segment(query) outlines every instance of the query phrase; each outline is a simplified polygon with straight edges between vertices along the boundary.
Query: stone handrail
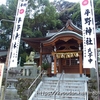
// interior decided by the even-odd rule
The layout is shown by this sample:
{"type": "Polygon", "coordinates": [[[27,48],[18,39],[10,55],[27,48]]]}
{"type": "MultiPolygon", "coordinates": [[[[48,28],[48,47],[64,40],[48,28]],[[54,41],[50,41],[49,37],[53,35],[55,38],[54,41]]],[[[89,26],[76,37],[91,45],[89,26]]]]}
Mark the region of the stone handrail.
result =
{"type": "MultiPolygon", "coordinates": [[[[12,77],[17,78],[24,78],[22,79],[26,78],[31,79],[35,79],[39,73],[37,68],[35,66],[35,69],[32,65],[32,67],[20,67],[12,68],[10,71],[9,69],[9,73],[8,78],[14,78],[12,77]]],[[[3,75],[4,79],[6,76],[6,72],[7,74],[6,69],[5,67],[4,72],[4,77],[3,75]]]]}
{"type": "Polygon", "coordinates": [[[28,90],[28,94],[27,98],[29,99],[30,96],[33,92],[33,90],[31,94],[30,92],[32,89],[34,84],[35,86],[36,84],[35,88],[37,86],[39,82],[37,84],[38,79],[41,77],[40,81],[41,81],[43,73],[45,72],[43,70],[32,83],[29,87],[28,90]]]}

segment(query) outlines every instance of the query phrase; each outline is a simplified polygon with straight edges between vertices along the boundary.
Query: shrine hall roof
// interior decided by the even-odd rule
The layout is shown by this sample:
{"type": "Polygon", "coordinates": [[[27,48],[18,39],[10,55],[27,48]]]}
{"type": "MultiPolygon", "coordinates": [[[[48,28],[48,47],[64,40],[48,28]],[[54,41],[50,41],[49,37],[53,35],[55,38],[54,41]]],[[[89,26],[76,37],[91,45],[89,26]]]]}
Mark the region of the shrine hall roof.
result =
{"type": "MultiPolygon", "coordinates": [[[[66,24],[62,29],[58,30],[54,31],[56,30],[50,32],[50,30],[46,35],[46,37],[36,38],[22,38],[22,40],[29,44],[29,45],[37,50],[41,49],[40,48],[40,44],[42,43],[45,44],[45,43],[50,41],[58,37],[60,38],[60,36],[73,36],[81,40],[82,40],[82,30],[72,23],[73,22],[69,19],[66,24]]],[[[98,30],[96,30],[96,34],[99,35],[100,33],[100,29],[98,30]]]]}
{"type": "Polygon", "coordinates": [[[74,36],[82,40],[83,36],[82,35],[72,31],[61,31],[63,32],[56,33],[50,38],[42,43],[49,41],[52,41],[50,40],[57,38],[55,37],[68,36],[74,36]]]}

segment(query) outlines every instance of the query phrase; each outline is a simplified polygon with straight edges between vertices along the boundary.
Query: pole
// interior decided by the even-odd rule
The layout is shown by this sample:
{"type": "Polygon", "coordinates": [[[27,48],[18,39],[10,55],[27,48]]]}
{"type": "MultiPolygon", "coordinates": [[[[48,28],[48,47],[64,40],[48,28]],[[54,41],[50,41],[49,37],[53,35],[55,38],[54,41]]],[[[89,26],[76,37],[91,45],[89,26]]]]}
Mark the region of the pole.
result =
{"type": "Polygon", "coordinates": [[[13,32],[12,37],[11,44],[10,45],[10,49],[8,62],[7,71],[5,83],[4,96],[4,100],[5,98],[6,93],[7,81],[9,73],[9,69],[13,67],[17,67],[18,65],[17,64],[19,47],[20,43],[20,39],[23,26],[24,19],[26,10],[27,5],[28,7],[28,1],[30,0],[18,0],[17,8],[16,13],[14,24],[13,32]]]}
{"type": "Polygon", "coordinates": [[[99,97],[99,70],[97,70],[97,80],[98,92],[98,100],[100,100],[99,97]]]}
{"type": "Polygon", "coordinates": [[[8,75],[8,71],[9,71],[7,66],[7,70],[5,82],[4,93],[3,98],[2,96],[3,99],[1,100],[5,100],[6,94],[7,83],[8,75]]]}
{"type": "Polygon", "coordinates": [[[2,86],[1,93],[1,100],[4,100],[4,88],[6,87],[2,86]]]}
{"type": "MultiPolygon", "coordinates": [[[[7,82],[8,77],[9,73],[7,72],[9,72],[10,64],[10,55],[11,49],[9,51],[10,51],[9,54],[8,62],[8,66],[6,66],[7,68],[7,70],[5,82],[4,95],[3,94],[4,98],[3,96],[4,100],[5,100],[6,94],[7,82]]],[[[15,21],[13,21],[14,23],[14,27],[16,26],[15,21]]],[[[19,1],[17,7],[18,10],[19,5],[19,1]]],[[[10,43],[10,48],[11,48],[11,44],[10,43]]],[[[6,21],[8,21],[7,19],[6,21]]],[[[14,32],[14,28],[13,29],[14,32]]],[[[16,13],[17,15],[17,12],[16,13]]],[[[16,20],[16,17],[15,18],[16,20]]],[[[3,19],[2,18],[2,20],[3,20],[3,19]]]]}
{"type": "Polygon", "coordinates": [[[94,22],[94,26],[93,24],[94,30],[94,35],[95,33],[94,37],[95,41],[94,39],[95,43],[95,48],[94,46],[95,50],[95,56],[96,60],[95,58],[95,64],[97,75],[97,81],[98,93],[97,91],[98,95],[98,100],[99,100],[99,87],[100,89],[99,84],[99,70],[98,65],[97,52],[97,41],[96,36],[96,32],[95,28],[96,30],[95,26],[95,22],[94,9],[94,5],[93,0],[91,0],[93,12],[94,22]]]}

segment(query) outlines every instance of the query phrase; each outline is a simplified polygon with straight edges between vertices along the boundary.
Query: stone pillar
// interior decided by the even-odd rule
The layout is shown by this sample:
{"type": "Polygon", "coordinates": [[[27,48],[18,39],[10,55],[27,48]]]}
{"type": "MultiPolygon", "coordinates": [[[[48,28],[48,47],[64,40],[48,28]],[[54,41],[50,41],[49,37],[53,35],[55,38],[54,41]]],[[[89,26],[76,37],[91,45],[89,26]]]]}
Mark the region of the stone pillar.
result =
{"type": "Polygon", "coordinates": [[[1,89],[1,99],[0,100],[4,100],[4,92],[5,86],[2,86],[1,89]]]}
{"type": "Polygon", "coordinates": [[[23,72],[23,76],[25,76],[25,70],[24,68],[22,74],[23,72]]]}
{"type": "Polygon", "coordinates": [[[19,97],[18,93],[17,95],[17,90],[14,85],[16,85],[14,84],[18,81],[15,79],[9,79],[8,82],[9,84],[7,88],[6,87],[6,91],[5,100],[21,100],[19,97]]]}
{"type": "Polygon", "coordinates": [[[37,75],[38,68],[36,63],[32,62],[27,62],[25,63],[24,64],[23,75],[25,76],[26,74],[27,77],[36,77],[37,75]],[[25,70],[26,68],[26,72],[25,74],[25,70]],[[29,76],[29,75],[30,75],[31,76],[29,76]]]}
{"type": "Polygon", "coordinates": [[[29,69],[27,69],[26,74],[26,76],[29,76],[29,69]]]}

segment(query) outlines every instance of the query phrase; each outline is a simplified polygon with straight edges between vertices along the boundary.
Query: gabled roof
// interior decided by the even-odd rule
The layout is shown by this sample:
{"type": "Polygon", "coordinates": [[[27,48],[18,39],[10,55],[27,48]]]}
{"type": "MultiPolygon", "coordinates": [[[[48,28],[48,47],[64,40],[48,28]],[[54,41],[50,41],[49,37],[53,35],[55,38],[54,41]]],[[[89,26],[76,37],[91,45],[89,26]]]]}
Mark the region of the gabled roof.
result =
{"type": "Polygon", "coordinates": [[[54,35],[49,39],[45,41],[42,42],[44,46],[45,45],[49,43],[50,44],[51,42],[51,45],[53,41],[56,41],[60,39],[58,38],[67,37],[65,36],[70,37],[68,36],[74,37],[80,40],[82,40],[83,36],[82,35],[72,31],[61,31],[63,32],[59,32],[59,33],[54,35]]]}
{"type": "MultiPolygon", "coordinates": [[[[23,38],[21,39],[30,45],[30,46],[37,50],[41,49],[40,48],[40,44],[43,43],[43,45],[45,45],[49,43],[49,42],[52,43],[52,40],[53,42],[55,38],[56,40],[60,38],[61,37],[62,37],[66,36],[64,37],[68,36],[66,37],[71,36],[80,40],[81,42],[82,38],[82,29],[81,29],[74,25],[71,19],[69,19],[66,24],[61,30],[57,30],[52,32],[48,32],[46,36],[47,37],[35,38],[23,38]]],[[[96,35],[99,35],[100,33],[100,31],[96,32],[98,31],[95,32],[99,34],[96,35]]]]}
{"type": "Polygon", "coordinates": [[[75,32],[82,35],[82,30],[73,24],[72,20],[69,19],[66,24],[62,29],[58,31],[53,31],[55,32],[52,31],[48,32],[46,36],[47,37],[52,36],[56,34],[59,34],[59,32],[67,31],[65,32],[70,31],[75,32]]]}
{"type": "Polygon", "coordinates": [[[75,25],[73,24],[72,20],[69,19],[66,24],[65,29],[66,30],[68,30],[76,32],[80,34],[82,34],[82,30],[75,25]]]}
{"type": "Polygon", "coordinates": [[[3,50],[5,51],[1,50],[0,53],[0,58],[2,56],[6,56],[7,55],[7,51],[3,50]]]}
{"type": "Polygon", "coordinates": [[[45,41],[49,39],[51,37],[44,37],[40,38],[22,38],[23,42],[24,41],[37,51],[39,51],[40,47],[40,43],[43,41],[45,41]]]}
{"type": "Polygon", "coordinates": [[[49,34],[45,37],[37,38],[23,38],[21,39],[30,45],[30,46],[37,50],[41,49],[40,48],[40,43],[43,43],[44,44],[49,42],[55,38],[57,38],[61,36],[67,36],[71,35],[81,40],[82,40],[82,33],[81,29],[80,29],[74,25],[70,19],[69,19],[64,27],[60,30],[56,32],[54,31],[55,32],[50,32],[46,33],[49,34]]]}

